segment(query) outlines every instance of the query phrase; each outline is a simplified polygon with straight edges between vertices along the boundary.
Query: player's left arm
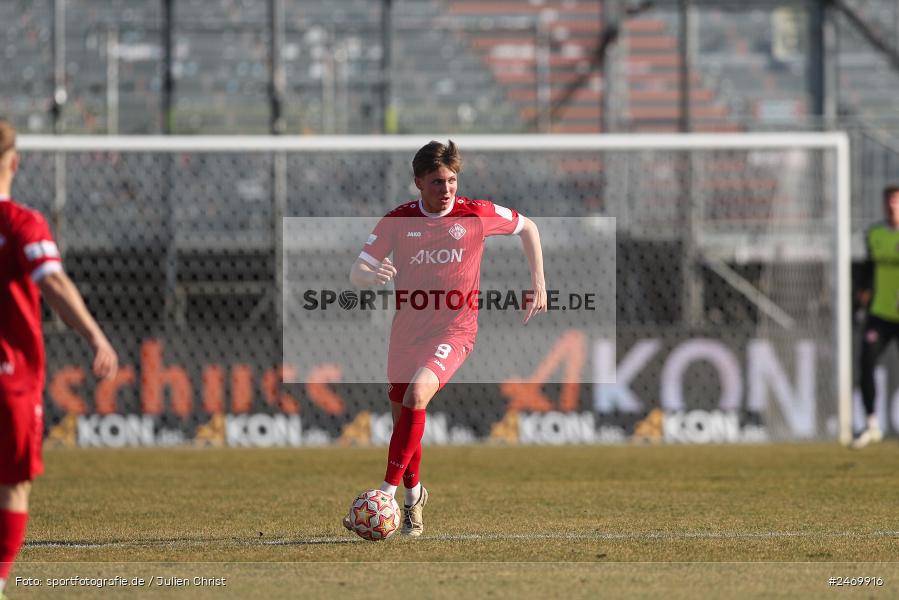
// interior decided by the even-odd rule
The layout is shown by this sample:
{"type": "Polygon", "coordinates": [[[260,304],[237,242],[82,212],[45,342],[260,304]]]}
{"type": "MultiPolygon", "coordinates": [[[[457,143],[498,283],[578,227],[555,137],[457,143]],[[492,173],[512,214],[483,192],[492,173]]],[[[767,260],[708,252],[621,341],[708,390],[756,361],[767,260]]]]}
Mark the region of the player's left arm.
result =
{"type": "Polygon", "coordinates": [[[65,323],[88,341],[94,351],[93,373],[98,377],[105,378],[114,376],[118,366],[117,354],[103,332],[88,310],[79,291],[72,280],[61,269],[49,273],[40,278],[38,285],[46,302],[60,317],[65,323]]]}
{"type": "Polygon", "coordinates": [[[15,231],[14,242],[18,249],[18,260],[23,271],[29,273],[31,279],[39,288],[46,302],[62,319],[65,323],[88,341],[94,351],[93,372],[98,377],[105,378],[114,376],[118,366],[118,357],[102,330],[89,312],[78,290],[63,270],[58,249],[45,218],[38,212],[32,211],[24,214],[15,231]]]}
{"type": "Polygon", "coordinates": [[[522,322],[527,323],[531,317],[541,312],[547,312],[547,296],[544,273],[542,248],[539,231],[535,223],[523,215],[518,215],[522,222],[522,226],[519,232],[524,252],[530,266],[531,282],[534,294],[533,302],[529,307],[522,322]]]}

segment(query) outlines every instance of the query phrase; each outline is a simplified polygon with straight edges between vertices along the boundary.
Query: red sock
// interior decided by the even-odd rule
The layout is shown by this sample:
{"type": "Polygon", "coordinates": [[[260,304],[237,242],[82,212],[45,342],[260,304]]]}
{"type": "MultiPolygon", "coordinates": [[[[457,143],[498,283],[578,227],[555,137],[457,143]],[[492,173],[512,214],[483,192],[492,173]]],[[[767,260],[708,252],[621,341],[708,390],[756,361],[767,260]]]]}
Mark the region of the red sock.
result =
{"type": "Polygon", "coordinates": [[[421,444],[419,444],[409,461],[409,463],[403,476],[403,482],[405,489],[413,488],[420,482],[420,466],[422,454],[421,444]]]}
{"type": "Polygon", "coordinates": [[[24,540],[28,514],[0,509],[0,579],[6,580],[12,567],[13,562],[24,540]]]}
{"type": "Polygon", "coordinates": [[[416,410],[403,406],[399,417],[395,425],[388,450],[388,464],[385,479],[389,484],[398,486],[415,451],[420,445],[425,426],[426,413],[424,409],[416,410]]]}

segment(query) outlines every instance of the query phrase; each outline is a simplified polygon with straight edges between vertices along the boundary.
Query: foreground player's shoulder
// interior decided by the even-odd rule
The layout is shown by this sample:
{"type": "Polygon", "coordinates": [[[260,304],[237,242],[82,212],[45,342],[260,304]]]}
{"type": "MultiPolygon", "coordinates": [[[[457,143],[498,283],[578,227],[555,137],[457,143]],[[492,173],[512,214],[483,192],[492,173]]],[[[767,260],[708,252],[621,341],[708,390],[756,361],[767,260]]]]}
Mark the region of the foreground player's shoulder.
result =
{"type": "Polygon", "coordinates": [[[381,218],[374,232],[378,235],[386,234],[394,229],[400,222],[393,219],[411,218],[419,215],[417,202],[410,201],[402,204],[394,208],[388,212],[381,218]]]}
{"type": "Polygon", "coordinates": [[[387,213],[384,217],[410,217],[419,215],[418,203],[417,201],[410,201],[399,205],[387,213]]]}
{"type": "Polygon", "coordinates": [[[386,255],[392,247],[393,241],[398,230],[402,228],[403,218],[412,218],[420,215],[418,208],[417,202],[410,201],[402,204],[394,208],[385,214],[379,221],[370,235],[366,243],[366,247],[373,251],[377,251],[386,255]]]}
{"type": "Polygon", "coordinates": [[[42,234],[49,232],[49,227],[46,219],[41,212],[26,205],[20,204],[14,201],[0,202],[0,210],[4,211],[8,227],[14,232],[26,237],[30,236],[36,233],[42,234]]]}

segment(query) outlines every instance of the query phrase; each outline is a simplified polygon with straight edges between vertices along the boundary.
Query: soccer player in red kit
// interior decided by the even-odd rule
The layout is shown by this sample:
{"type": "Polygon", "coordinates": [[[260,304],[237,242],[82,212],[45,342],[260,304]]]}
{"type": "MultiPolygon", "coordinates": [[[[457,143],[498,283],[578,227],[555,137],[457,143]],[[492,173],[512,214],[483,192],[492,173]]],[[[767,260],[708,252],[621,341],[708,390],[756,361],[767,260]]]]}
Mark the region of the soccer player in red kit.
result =
{"type": "MultiPolygon", "coordinates": [[[[515,211],[484,200],[473,200],[456,195],[462,162],[458,147],[451,141],[446,145],[432,141],[417,152],[412,162],[415,186],[421,191],[420,199],[402,204],[382,218],[369,237],[351,270],[350,281],[359,288],[376,287],[395,281],[394,301],[397,309],[391,328],[387,365],[388,393],[392,408],[394,428],[389,447],[386,477],[380,489],[393,496],[402,480],[405,488],[402,534],[419,537],[423,530],[422,510],[428,499],[428,491],[420,484],[421,441],[425,426],[426,407],[432,398],[448,382],[474,348],[477,329],[477,295],[485,238],[494,235],[520,235],[530,268],[532,292],[526,303],[525,323],[535,314],[545,311],[547,302],[540,237],[535,223],[515,211]]],[[[345,517],[343,525],[352,530],[352,523],[345,517]]]]}
{"type": "Polygon", "coordinates": [[[40,213],[18,204],[11,199],[11,186],[19,164],[15,144],[16,131],[9,122],[0,119],[0,599],[15,557],[24,541],[31,481],[42,472],[43,400],[45,357],[41,323],[40,295],[63,321],[86,339],[94,350],[93,372],[98,378],[112,377],[117,370],[118,358],[106,337],[88,311],[78,290],[63,271],[59,253],[46,221],[40,213]]]}

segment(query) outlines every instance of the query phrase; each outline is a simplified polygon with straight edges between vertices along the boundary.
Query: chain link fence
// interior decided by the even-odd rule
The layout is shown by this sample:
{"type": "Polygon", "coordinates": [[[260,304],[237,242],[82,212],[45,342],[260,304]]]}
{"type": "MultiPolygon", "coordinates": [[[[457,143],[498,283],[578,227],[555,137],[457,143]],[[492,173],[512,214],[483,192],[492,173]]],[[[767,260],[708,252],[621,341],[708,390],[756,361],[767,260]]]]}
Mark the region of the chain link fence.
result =
{"type": "MultiPolygon", "coordinates": [[[[520,328],[517,322],[498,334],[542,349],[537,364],[516,364],[513,352],[494,350],[471,359],[496,366],[492,376],[449,385],[434,401],[427,439],[432,443],[464,443],[480,440],[515,443],[658,441],[728,441],[832,437],[837,433],[835,267],[836,151],[824,148],[580,148],[539,144],[564,138],[531,138],[498,152],[460,141],[465,161],[458,194],[512,207],[546,227],[547,281],[592,282],[598,263],[586,259],[609,247],[596,223],[615,221],[614,330],[520,328]],[[580,240],[549,226],[559,217],[580,224],[580,240]],[[573,257],[572,248],[587,248],[583,256],[573,257]]],[[[65,265],[121,353],[122,370],[115,381],[98,384],[88,376],[87,348],[47,314],[48,387],[47,392],[48,440],[65,445],[135,445],[168,444],[286,445],[386,442],[391,428],[384,381],[352,384],[351,365],[290,364],[283,359],[282,314],[283,275],[294,260],[282,246],[283,217],[299,217],[305,222],[364,217],[375,219],[400,203],[416,198],[408,161],[423,139],[379,148],[377,140],[360,141],[357,149],[247,150],[247,137],[215,140],[216,150],[181,150],[174,138],[168,151],[112,150],[109,143],[63,152],[30,150],[25,137],[14,197],[47,213],[63,249],[65,265]]],[[[518,249],[492,251],[488,243],[483,273],[503,272],[512,263],[527,282],[526,264],[518,249]]],[[[353,243],[322,242],[313,252],[348,269],[365,239],[353,243]]],[[[337,330],[322,330],[300,342],[313,348],[336,344],[337,330]]]]}

